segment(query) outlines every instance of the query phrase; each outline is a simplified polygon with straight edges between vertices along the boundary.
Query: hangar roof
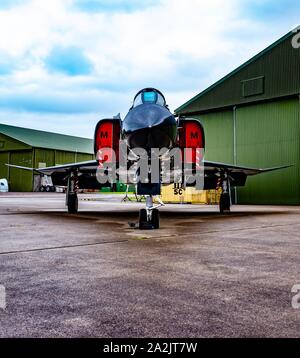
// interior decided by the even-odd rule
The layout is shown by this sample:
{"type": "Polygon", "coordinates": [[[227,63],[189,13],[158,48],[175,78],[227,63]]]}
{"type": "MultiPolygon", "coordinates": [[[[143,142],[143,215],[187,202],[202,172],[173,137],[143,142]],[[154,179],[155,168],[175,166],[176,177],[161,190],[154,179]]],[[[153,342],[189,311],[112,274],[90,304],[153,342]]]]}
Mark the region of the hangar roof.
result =
{"type": "Polygon", "coordinates": [[[32,129],[8,125],[4,124],[0,124],[0,133],[32,147],[59,150],[66,151],[93,154],[93,140],[86,138],[72,136],[32,129]]]}
{"type": "Polygon", "coordinates": [[[299,94],[300,90],[300,50],[293,47],[291,41],[296,32],[291,31],[249,60],[209,87],[176,109],[175,112],[179,114],[195,114],[252,102],[270,100],[270,99],[299,94]]]}

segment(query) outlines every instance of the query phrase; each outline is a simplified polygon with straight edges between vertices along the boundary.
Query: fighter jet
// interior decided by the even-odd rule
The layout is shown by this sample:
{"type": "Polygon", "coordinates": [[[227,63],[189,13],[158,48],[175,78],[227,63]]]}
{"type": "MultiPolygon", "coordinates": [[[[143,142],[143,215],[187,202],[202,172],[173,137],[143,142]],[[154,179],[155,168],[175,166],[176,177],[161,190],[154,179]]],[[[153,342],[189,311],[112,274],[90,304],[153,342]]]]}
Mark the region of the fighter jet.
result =
{"type": "MultiPolygon", "coordinates": [[[[142,195],[146,197],[146,208],[141,209],[139,214],[138,229],[159,229],[159,213],[158,208],[164,204],[159,197],[162,185],[173,183],[177,183],[183,188],[196,185],[197,180],[190,182],[189,178],[198,174],[202,180],[202,190],[221,188],[219,207],[221,213],[230,211],[232,187],[245,186],[247,177],[288,167],[284,166],[269,168],[252,168],[204,160],[205,142],[204,128],[199,120],[175,115],[170,112],[163,94],[155,88],[144,88],[135,95],[132,106],[123,120],[118,116],[110,118],[101,119],[95,128],[94,143],[95,160],[61,165],[39,169],[10,165],[17,168],[34,171],[42,175],[51,175],[54,185],[67,187],[66,194],[66,205],[69,213],[78,213],[78,189],[98,189],[104,186],[111,186],[110,176],[112,169],[115,171],[117,181],[121,176],[121,172],[130,168],[137,195],[142,195]],[[178,169],[173,158],[168,157],[168,153],[176,149],[182,152],[188,149],[188,154],[185,158],[189,165],[188,173],[178,169]],[[141,159],[140,148],[148,155],[147,160],[147,178],[143,181],[141,177],[141,168],[135,165],[141,159]],[[158,151],[156,157],[158,164],[158,180],[152,181],[151,164],[154,160],[151,154],[155,147],[158,151]],[[121,156],[125,151],[126,157],[125,167],[121,168],[121,156]],[[162,179],[165,169],[169,171],[168,181],[162,179]],[[153,198],[158,196],[158,204],[154,203],[153,198]],[[165,168],[165,161],[169,164],[168,169],[165,168]]],[[[183,161],[183,154],[179,160],[183,161]]]]}

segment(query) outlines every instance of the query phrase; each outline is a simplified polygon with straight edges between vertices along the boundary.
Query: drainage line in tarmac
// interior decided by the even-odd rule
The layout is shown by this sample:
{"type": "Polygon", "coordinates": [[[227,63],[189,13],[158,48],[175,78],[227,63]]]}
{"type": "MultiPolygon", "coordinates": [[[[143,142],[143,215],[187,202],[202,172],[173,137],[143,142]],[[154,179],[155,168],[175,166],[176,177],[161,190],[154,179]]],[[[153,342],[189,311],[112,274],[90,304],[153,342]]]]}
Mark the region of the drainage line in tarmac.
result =
{"type": "Polygon", "coordinates": [[[15,251],[1,252],[0,251],[0,255],[4,255],[22,253],[33,252],[38,251],[42,251],[60,249],[64,249],[77,247],[92,246],[100,245],[105,244],[112,244],[117,243],[128,242],[128,240],[119,240],[115,241],[108,242],[94,243],[86,244],[70,245],[60,246],[54,247],[40,248],[24,250],[15,251]]]}

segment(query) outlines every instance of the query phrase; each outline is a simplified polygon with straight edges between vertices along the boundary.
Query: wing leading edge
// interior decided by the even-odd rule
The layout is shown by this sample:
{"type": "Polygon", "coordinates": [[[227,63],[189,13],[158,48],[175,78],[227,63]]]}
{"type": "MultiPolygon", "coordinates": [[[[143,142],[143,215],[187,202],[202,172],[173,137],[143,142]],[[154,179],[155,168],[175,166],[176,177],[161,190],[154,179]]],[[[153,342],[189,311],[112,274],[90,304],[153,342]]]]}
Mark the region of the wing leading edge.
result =
{"type": "Polygon", "coordinates": [[[276,167],[266,168],[257,168],[247,167],[229,164],[217,162],[208,161],[204,161],[204,189],[215,189],[219,184],[220,178],[228,177],[228,184],[233,187],[240,186],[245,186],[246,182],[248,176],[252,176],[277,170],[287,168],[292,166],[290,165],[280,166],[276,167]]]}
{"type": "Polygon", "coordinates": [[[247,167],[229,164],[218,162],[206,161],[205,159],[204,163],[204,167],[205,171],[210,172],[214,172],[216,173],[222,171],[226,171],[230,173],[242,173],[246,175],[254,175],[258,174],[277,170],[286,168],[291,167],[291,165],[287,165],[268,168],[257,168],[247,167]]]}
{"type": "Polygon", "coordinates": [[[21,169],[31,171],[33,171],[41,174],[50,175],[54,173],[62,173],[67,172],[73,169],[77,169],[81,172],[94,172],[96,171],[98,166],[98,162],[95,160],[91,160],[93,161],[88,161],[73,163],[62,165],[54,166],[43,168],[32,168],[21,166],[9,164],[5,164],[9,167],[21,169]]]}

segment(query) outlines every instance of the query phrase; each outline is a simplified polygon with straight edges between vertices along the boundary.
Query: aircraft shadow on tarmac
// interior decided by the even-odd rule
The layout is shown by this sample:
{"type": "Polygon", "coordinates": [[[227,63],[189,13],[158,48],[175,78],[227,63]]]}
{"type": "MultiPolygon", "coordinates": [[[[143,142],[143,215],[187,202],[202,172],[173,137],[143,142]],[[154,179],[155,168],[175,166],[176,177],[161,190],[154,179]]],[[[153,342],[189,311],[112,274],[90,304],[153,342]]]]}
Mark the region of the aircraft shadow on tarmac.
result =
{"type": "MultiPolygon", "coordinates": [[[[232,218],[252,216],[256,217],[290,214],[290,210],[272,210],[260,211],[254,210],[252,211],[248,209],[244,211],[242,210],[234,211],[224,214],[220,214],[218,211],[188,210],[179,207],[177,211],[165,209],[160,212],[161,217],[165,219],[180,218],[197,218],[195,217],[203,218],[229,220],[232,218]]],[[[122,218],[138,218],[138,211],[133,209],[127,210],[109,210],[105,211],[104,210],[96,211],[86,211],[88,210],[80,211],[75,214],[69,214],[68,212],[52,210],[35,211],[27,210],[7,213],[6,215],[24,215],[28,214],[32,215],[59,216],[66,218],[75,219],[75,218],[82,219],[84,218],[89,219],[97,219],[103,217],[107,218],[107,217],[115,219],[122,218]]]]}

